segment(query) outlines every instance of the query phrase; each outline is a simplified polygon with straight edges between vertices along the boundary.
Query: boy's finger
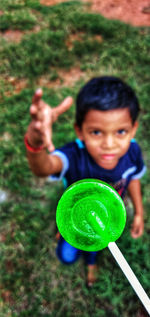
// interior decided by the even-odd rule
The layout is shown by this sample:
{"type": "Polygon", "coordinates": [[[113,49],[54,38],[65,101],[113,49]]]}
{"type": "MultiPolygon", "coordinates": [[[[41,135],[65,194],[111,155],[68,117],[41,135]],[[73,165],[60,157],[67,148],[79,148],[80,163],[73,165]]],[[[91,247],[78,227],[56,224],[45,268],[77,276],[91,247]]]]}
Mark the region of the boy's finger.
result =
{"type": "Polygon", "coordinates": [[[38,104],[42,97],[43,93],[42,89],[40,88],[38,88],[35,93],[32,99],[32,103],[38,105],[38,104]]]}
{"type": "Polygon", "coordinates": [[[30,108],[30,115],[33,117],[35,117],[37,113],[37,108],[33,103],[30,108]]]}
{"type": "Polygon", "coordinates": [[[70,108],[73,102],[73,98],[69,96],[68,97],[64,99],[64,100],[60,105],[55,108],[52,109],[53,114],[54,116],[54,121],[56,116],[57,117],[66,111],[70,108]]]}
{"type": "Polygon", "coordinates": [[[45,143],[49,152],[53,152],[55,148],[53,143],[52,140],[52,131],[51,127],[48,129],[46,129],[45,134],[45,143]]]}
{"type": "Polygon", "coordinates": [[[47,146],[47,148],[49,152],[53,152],[55,149],[55,148],[52,142],[48,144],[50,145],[47,146]]]}
{"type": "Polygon", "coordinates": [[[51,133],[49,133],[50,131],[49,132],[47,131],[45,136],[46,138],[45,142],[46,140],[45,144],[46,142],[46,146],[49,152],[53,152],[55,149],[54,145],[51,138],[51,133]]]}

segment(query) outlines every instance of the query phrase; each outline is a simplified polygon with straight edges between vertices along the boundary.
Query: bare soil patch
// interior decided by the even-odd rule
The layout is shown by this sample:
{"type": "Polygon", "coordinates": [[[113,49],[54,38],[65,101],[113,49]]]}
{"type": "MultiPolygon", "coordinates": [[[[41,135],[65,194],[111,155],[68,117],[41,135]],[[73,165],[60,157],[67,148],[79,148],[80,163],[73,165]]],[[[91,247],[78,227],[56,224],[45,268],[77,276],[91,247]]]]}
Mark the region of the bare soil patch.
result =
{"type": "Polygon", "coordinates": [[[76,82],[85,77],[85,73],[80,70],[80,67],[76,66],[77,67],[72,67],[71,69],[67,71],[68,70],[60,70],[60,68],[57,72],[58,74],[58,78],[55,80],[51,80],[47,77],[45,75],[40,77],[37,82],[37,87],[57,88],[60,87],[69,86],[73,86],[75,82],[76,82]]]}
{"type": "Polygon", "coordinates": [[[16,30],[8,30],[4,32],[0,32],[1,37],[2,37],[6,40],[12,42],[19,43],[21,41],[22,37],[24,34],[22,31],[16,30]]]}
{"type": "MultiPolygon", "coordinates": [[[[56,88],[66,87],[69,86],[73,86],[75,82],[80,81],[78,80],[83,79],[88,76],[82,71],[81,70],[79,66],[75,66],[68,70],[58,69],[57,72],[58,76],[57,79],[53,80],[50,79],[50,71],[47,75],[45,74],[36,80],[36,85],[37,87],[56,88]]],[[[9,86],[7,90],[6,88],[5,95],[5,96],[10,97],[15,94],[19,94],[22,90],[29,87],[28,81],[25,79],[19,79],[15,77],[7,77],[9,78],[5,78],[5,82],[10,85],[9,86]]]]}
{"type": "Polygon", "coordinates": [[[39,2],[43,5],[49,6],[58,4],[59,3],[66,2],[67,0],[66,1],[64,0],[65,1],[59,0],[42,0],[39,2]]]}
{"type": "Polygon", "coordinates": [[[6,87],[7,87],[8,84],[8,89],[6,88],[6,90],[4,94],[5,94],[5,96],[9,97],[15,94],[19,94],[22,90],[28,87],[28,83],[27,79],[19,79],[15,77],[7,77],[9,78],[4,78],[4,82],[6,83],[6,87]]]}
{"type": "MultiPolygon", "coordinates": [[[[70,50],[71,52],[72,48],[73,50],[74,44],[76,41],[81,42],[84,40],[85,34],[84,32],[80,32],[72,34],[67,38],[66,45],[69,51],[70,50]]],[[[100,43],[104,40],[103,39],[101,35],[92,35],[92,40],[94,40],[100,43]]]]}
{"type": "Polygon", "coordinates": [[[117,19],[130,24],[134,26],[150,26],[150,0],[106,0],[89,0],[90,3],[91,1],[91,7],[92,11],[98,12],[100,13],[107,18],[113,19],[117,19]]]}
{"type": "Polygon", "coordinates": [[[38,25],[36,25],[33,29],[28,31],[12,30],[10,29],[3,32],[0,32],[0,36],[6,40],[10,42],[14,42],[17,43],[21,42],[22,39],[25,34],[36,33],[38,33],[40,30],[40,26],[38,25]]]}

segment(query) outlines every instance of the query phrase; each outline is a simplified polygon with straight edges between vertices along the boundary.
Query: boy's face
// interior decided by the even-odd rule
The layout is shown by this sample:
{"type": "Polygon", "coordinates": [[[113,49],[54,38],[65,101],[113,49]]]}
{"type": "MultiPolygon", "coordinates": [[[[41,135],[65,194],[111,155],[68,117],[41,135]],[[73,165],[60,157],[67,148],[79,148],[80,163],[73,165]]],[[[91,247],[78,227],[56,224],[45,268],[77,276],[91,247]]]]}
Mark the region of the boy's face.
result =
{"type": "Polygon", "coordinates": [[[120,158],[127,152],[130,145],[130,141],[135,135],[138,125],[136,121],[133,125],[128,108],[119,109],[104,111],[94,110],[90,110],[86,115],[83,123],[81,128],[75,125],[75,128],[78,138],[84,142],[87,150],[97,164],[102,167],[106,169],[113,169],[117,165],[120,158]]]}

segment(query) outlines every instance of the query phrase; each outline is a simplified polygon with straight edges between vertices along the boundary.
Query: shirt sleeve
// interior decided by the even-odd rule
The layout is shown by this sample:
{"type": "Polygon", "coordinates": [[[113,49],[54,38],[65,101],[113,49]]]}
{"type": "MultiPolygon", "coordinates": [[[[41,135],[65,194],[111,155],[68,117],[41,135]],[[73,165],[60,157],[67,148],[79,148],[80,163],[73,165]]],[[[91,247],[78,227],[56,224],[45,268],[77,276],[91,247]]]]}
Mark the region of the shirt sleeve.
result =
{"type": "Polygon", "coordinates": [[[72,162],[73,164],[73,155],[75,147],[75,143],[73,142],[71,142],[60,148],[55,150],[51,155],[55,155],[59,157],[61,159],[62,163],[62,168],[61,172],[57,174],[51,175],[48,177],[50,181],[58,181],[62,180],[67,172],[71,167],[72,164],[69,163],[72,162]]]}
{"type": "Polygon", "coordinates": [[[59,157],[60,158],[62,162],[62,167],[63,165],[61,173],[56,174],[49,176],[49,180],[53,181],[57,181],[62,180],[62,179],[69,168],[69,162],[68,158],[62,151],[58,150],[54,151],[51,155],[55,155],[59,157]]]}

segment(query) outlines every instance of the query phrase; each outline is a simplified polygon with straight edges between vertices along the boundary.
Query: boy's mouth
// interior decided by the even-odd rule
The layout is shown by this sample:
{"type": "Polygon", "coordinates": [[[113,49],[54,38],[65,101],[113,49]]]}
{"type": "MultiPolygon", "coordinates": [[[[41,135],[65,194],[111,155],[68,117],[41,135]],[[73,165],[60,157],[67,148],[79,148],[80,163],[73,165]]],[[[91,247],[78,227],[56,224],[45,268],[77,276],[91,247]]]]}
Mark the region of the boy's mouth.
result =
{"type": "Polygon", "coordinates": [[[114,154],[103,154],[101,155],[102,159],[106,160],[110,160],[114,159],[116,155],[114,154]]]}

